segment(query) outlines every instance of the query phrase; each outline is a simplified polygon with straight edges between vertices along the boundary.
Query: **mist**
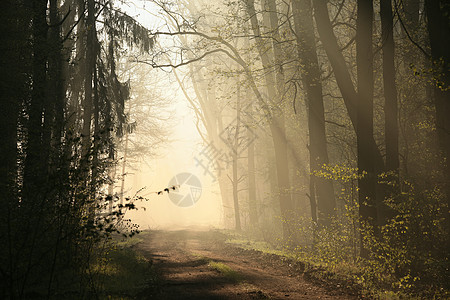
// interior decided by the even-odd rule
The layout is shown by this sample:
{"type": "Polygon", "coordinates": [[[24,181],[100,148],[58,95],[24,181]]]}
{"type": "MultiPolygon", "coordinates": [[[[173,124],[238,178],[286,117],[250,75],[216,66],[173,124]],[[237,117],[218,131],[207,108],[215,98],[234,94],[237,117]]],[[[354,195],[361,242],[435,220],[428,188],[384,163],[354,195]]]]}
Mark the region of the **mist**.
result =
{"type": "MultiPolygon", "coordinates": [[[[166,108],[172,111],[171,119],[178,120],[171,129],[167,142],[156,156],[137,166],[138,170],[127,176],[125,189],[127,195],[133,195],[137,193],[147,199],[138,203],[138,211],[130,211],[124,216],[143,229],[166,229],[173,230],[181,228],[197,226],[222,228],[222,209],[219,189],[217,183],[197,165],[194,159],[204,146],[195,126],[195,121],[191,110],[182,96],[177,95],[171,107],[166,108]],[[188,186],[179,186],[175,191],[171,190],[167,193],[164,189],[169,187],[172,179],[182,173],[192,174],[199,179],[201,184],[199,188],[201,193],[194,203],[185,207],[178,205],[169,198],[169,193],[174,193],[185,195],[192,193],[188,186]],[[160,196],[156,193],[160,191],[164,191],[160,196]]],[[[174,84],[173,90],[178,89],[174,84]]]]}
{"type": "Polygon", "coordinates": [[[3,0],[1,10],[0,107],[0,238],[5,246],[0,249],[0,298],[11,299],[123,299],[266,299],[305,298],[443,299],[449,296],[450,191],[450,7],[444,0],[383,0],[377,1],[313,0],[97,0],[3,0]]]}

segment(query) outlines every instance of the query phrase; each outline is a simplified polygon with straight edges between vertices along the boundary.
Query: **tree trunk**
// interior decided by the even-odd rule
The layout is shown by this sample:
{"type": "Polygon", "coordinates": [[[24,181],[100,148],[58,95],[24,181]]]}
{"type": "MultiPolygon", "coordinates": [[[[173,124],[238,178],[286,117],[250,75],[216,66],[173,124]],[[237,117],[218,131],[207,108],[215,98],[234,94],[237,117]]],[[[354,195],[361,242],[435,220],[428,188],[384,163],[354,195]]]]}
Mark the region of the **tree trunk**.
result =
{"type": "MultiPolygon", "coordinates": [[[[253,141],[248,146],[247,152],[248,158],[247,157],[248,167],[248,190],[249,212],[250,226],[254,226],[258,225],[257,201],[256,196],[256,184],[255,161],[255,146],[253,141]]],[[[253,138],[253,134],[251,130],[247,127],[247,139],[251,140],[253,138]]],[[[251,114],[253,111],[248,112],[251,114]]]]}
{"type": "MultiPolygon", "coordinates": [[[[404,16],[402,20],[406,28],[406,30],[402,27],[403,31],[402,31],[404,39],[408,39],[407,36],[408,34],[413,40],[417,40],[419,27],[419,20],[420,2],[423,0],[403,0],[404,16]]],[[[408,47],[403,47],[404,51],[403,55],[404,63],[405,70],[411,72],[410,64],[416,64],[419,57],[418,55],[418,49],[414,46],[412,48],[410,42],[408,47]]],[[[380,0],[382,5],[384,0],[382,1],[380,0]]]]}
{"type": "MultiPolygon", "coordinates": [[[[339,88],[349,115],[349,116],[356,133],[357,127],[357,112],[358,96],[355,89],[343,55],[341,52],[334,34],[332,25],[330,21],[326,0],[317,0],[313,2],[315,20],[321,41],[324,47],[331,65],[339,88]]],[[[375,165],[378,171],[384,171],[384,163],[383,158],[372,135],[368,139],[370,147],[374,149],[374,153],[375,165]]]]}
{"type": "Polygon", "coordinates": [[[48,95],[45,100],[44,113],[45,118],[43,132],[43,144],[44,152],[42,161],[50,164],[47,169],[52,173],[56,172],[60,151],[63,123],[64,92],[62,82],[62,44],[60,35],[61,29],[59,23],[60,21],[58,4],[58,0],[50,0],[49,11],[49,20],[51,26],[49,30],[48,57],[48,95]]]}
{"type": "MultiPolygon", "coordinates": [[[[447,201],[447,209],[450,209],[450,117],[450,47],[450,25],[449,18],[450,10],[443,0],[426,0],[425,7],[428,23],[428,31],[431,49],[431,57],[433,61],[433,67],[440,77],[435,83],[433,87],[436,116],[436,126],[438,138],[444,164],[444,182],[443,186],[446,193],[447,201]]],[[[447,225],[450,226],[450,214],[447,214],[447,225]]]]}
{"type": "Polygon", "coordinates": [[[122,176],[120,192],[119,196],[120,198],[120,205],[123,205],[124,199],[124,190],[125,186],[126,170],[127,155],[128,147],[128,132],[125,133],[125,138],[124,153],[122,165],[122,171],[121,176],[122,176]]]}
{"type": "Polygon", "coordinates": [[[94,107],[93,115],[94,125],[93,123],[94,131],[94,136],[92,156],[92,176],[94,180],[98,177],[99,157],[99,153],[103,136],[101,136],[100,131],[101,131],[100,126],[100,105],[99,101],[98,80],[98,72],[94,67],[93,82],[93,109],[94,107]]]}
{"type": "MultiPolygon", "coordinates": [[[[317,212],[316,193],[316,187],[315,183],[316,177],[312,176],[310,176],[309,188],[310,192],[309,196],[311,213],[311,218],[315,226],[318,222],[317,212]]],[[[312,160],[311,162],[312,157],[311,155],[310,158],[310,164],[313,164],[312,160]]]]}
{"type": "MultiPolygon", "coordinates": [[[[310,156],[310,172],[312,177],[315,171],[319,171],[323,165],[329,163],[325,127],[324,106],[323,102],[322,89],[314,32],[311,2],[308,0],[294,0],[292,3],[299,58],[301,64],[302,80],[307,95],[308,117],[309,134],[310,144],[309,148],[310,156]]],[[[311,178],[310,193],[311,203],[317,203],[313,197],[315,194],[317,198],[318,214],[318,221],[320,225],[327,226],[331,224],[331,220],[336,214],[336,205],[332,181],[319,177],[311,178]]],[[[315,205],[311,205],[311,209],[315,211],[315,205]]]]}
{"type": "Polygon", "coordinates": [[[122,176],[120,192],[119,196],[120,200],[120,205],[123,205],[125,187],[126,171],[127,156],[128,152],[129,132],[128,124],[126,124],[125,127],[125,140],[123,157],[121,175],[122,176]]]}
{"type": "MultiPolygon", "coordinates": [[[[70,82],[71,95],[70,98],[70,109],[73,113],[73,117],[69,119],[69,126],[74,124],[77,120],[82,119],[82,111],[81,107],[83,94],[82,91],[86,77],[86,70],[87,66],[86,55],[86,36],[88,32],[85,19],[86,19],[85,8],[86,4],[85,0],[74,0],[76,5],[78,23],[76,26],[77,37],[76,41],[72,42],[71,39],[66,40],[65,45],[66,49],[72,49],[74,43],[76,49],[75,66],[71,66],[66,64],[68,73],[72,71],[76,74],[70,82]]],[[[66,27],[66,31],[71,29],[66,27]]]]}
{"type": "Polygon", "coordinates": [[[0,204],[2,208],[0,212],[0,234],[3,244],[0,250],[3,263],[0,267],[3,287],[2,295],[8,295],[12,298],[17,298],[17,291],[16,287],[17,279],[15,260],[17,256],[15,249],[17,234],[14,225],[16,220],[15,213],[19,205],[17,194],[17,152],[18,120],[20,103],[25,93],[23,82],[26,80],[24,59],[21,55],[28,37],[24,37],[30,32],[24,30],[26,25],[21,14],[24,10],[23,4],[15,0],[7,0],[2,3],[0,11],[0,33],[0,73],[0,156],[2,160],[0,164],[0,204]]]}
{"type": "MultiPolygon", "coordinates": [[[[355,90],[350,74],[347,68],[345,60],[341,52],[334,34],[327,7],[325,0],[318,0],[313,2],[315,20],[316,22],[319,35],[333,69],[337,84],[342,95],[347,111],[355,132],[357,132],[357,115],[358,95],[355,90]]],[[[368,136],[366,147],[372,149],[374,164],[374,169],[378,175],[384,171],[384,160],[373,136],[368,136]]],[[[385,210],[384,205],[384,185],[376,184],[376,199],[377,207],[381,213],[385,210]]],[[[382,223],[385,216],[381,214],[378,214],[379,223],[382,223]]]]}
{"type": "Polygon", "coordinates": [[[277,191],[279,199],[281,214],[282,219],[283,217],[283,238],[287,239],[292,236],[292,230],[290,222],[289,224],[293,210],[292,201],[290,195],[290,190],[288,169],[287,146],[285,132],[284,128],[285,128],[284,118],[279,116],[274,116],[274,118],[270,127],[273,142],[275,150],[275,158],[277,182],[277,191]]]}
{"type": "Polygon", "coordinates": [[[115,164],[110,168],[109,173],[109,177],[110,181],[108,185],[108,195],[110,200],[109,205],[109,213],[112,213],[113,209],[114,202],[115,196],[114,194],[115,182],[116,175],[117,165],[115,164]]]}
{"type": "MultiPolygon", "coordinates": [[[[4,46],[0,49],[0,103],[1,107],[0,112],[0,156],[3,160],[0,164],[0,204],[7,209],[6,203],[11,204],[15,203],[15,190],[17,175],[17,135],[19,108],[19,104],[24,93],[23,87],[21,84],[26,78],[21,74],[25,74],[23,58],[20,57],[20,50],[24,47],[23,42],[25,39],[22,26],[25,25],[19,13],[24,8],[15,0],[7,0],[2,6],[2,10],[0,10],[0,16],[3,21],[0,24],[0,44],[4,46]]],[[[2,219],[4,222],[4,216],[1,212],[2,219]]]]}
{"type": "MultiPolygon", "coordinates": [[[[359,198],[359,210],[362,227],[368,225],[376,228],[377,215],[375,202],[376,192],[376,176],[374,168],[374,149],[370,144],[370,140],[373,139],[373,91],[374,87],[373,76],[372,28],[373,22],[373,4],[371,0],[358,0],[357,7],[356,58],[357,64],[358,86],[357,125],[357,150],[358,162],[357,160],[359,179],[358,178],[359,198]]],[[[361,257],[368,258],[369,252],[364,241],[365,230],[363,230],[361,236],[361,257]]]]}
{"type": "Polygon", "coordinates": [[[96,30],[95,29],[95,9],[93,0],[88,0],[88,13],[86,25],[87,38],[86,47],[86,66],[84,90],[85,90],[85,95],[83,103],[83,117],[82,140],[82,159],[86,162],[85,167],[86,167],[89,160],[91,143],[91,126],[93,99],[93,74],[95,67],[95,54],[94,43],[96,30]]]}
{"type": "Polygon", "coordinates": [[[47,0],[35,0],[32,2],[33,18],[32,24],[33,40],[33,62],[31,103],[29,109],[28,131],[27,152],[24,174],[24,196],[26,200],[36,199],[40,195],[39,191],[42,186],[41,182],[43,181],[42,172],[44,165],[41,160],[42,142],[43,126],[42,122],[44,105],[46,94],[47,74],[46,69],[48,47],[47,46],[47,23],[46,19],[47,7],[47,0]]]}
{"type": "MultiPolygon", "coordinates": [[[[291,231],[288,220],[293,208],[292,202],[289,191],[290,189],[288,169],[289,171],[287,156],[287,142],[285,134],[285,123],[284,118],[280,111],[272,109],[270,119],[270,129],[275,150],[275,156],[277,175],[279,200],[281,212],[281,216],[284,220],[283,225],[283,238],[288,239],[291,235],[291,231]]],[[[277,93],[277,83],[274,77],[273,71],[271,66],[270,59],[264,46],[265,42],[261,39],[261,32],[259,27],[253,0],[245,0],[247,12],[250,19],[252,30],[255,37],[257,48],[263,67],[266,71],[264,76],[268,94],[269,105],[280,105],[281,95],[277,93]]]]}
{"type": "Polygon", "coordinates": [[[238,193],[238,169],[239,147],[239,143],[240,125],[241,127],[240,118],[240,103],[241,99],[239,81],[238,82],[236,100],[236,125],[233,143],[232,156],[232,170],[233,176],[232,180],[233,192],[234,214],[235,218],[235,229],[240,232],[241,228],[240,211],[238,193]]]}
{"type": "Polygon", "coordinates": [[[398,135],[398,117],[397,94],[397,90],[395,78],[394,52],[393,23],[392,5],[390,0],[380,0],[380,13],[382,32],[383,68],[383,79],[385,103],[384,111],[385,113],[385,132],[386,154],[386,170],[390,173],[388,179],[396,185],[389,188],[391,196],[393,196],[397,193],[399,180],[399,164],[398,135]]]}
{"type": "MultiPolygon", "coordinates": [[[[66,102],[65,92],[67,88],[65,79],[67,78],[67,64],[62,63],[70,58],[66,51],[63,52],[63,46],[61,38],[61,31],[62,26],[55,26],[51,29],[52,35],[51,39],[52,43],[52,58],[54,61],[54,67],[52,68],[49,61],[49,68],[54,70],[49,72],[54,74],[52,79],[52,75],[50,75],[50,79],[52,82],[52,90],[54,91],[53,98],[54,102],[55,118],[54,138],[53,142],[58,151],[55,155],[58,157],[62,155],[62,139],[64,132],[64,109],[66,105],[65,100],[66,102]]],[[[53,5],[55,12],[54,21],[50,20],[52,24],[58,24],[62,18],[58,14],[57,0],[51,0],[50,10],[53,5]]],[[[63,163],[65,169],[69,163],[68,162],[63,163]]]]}

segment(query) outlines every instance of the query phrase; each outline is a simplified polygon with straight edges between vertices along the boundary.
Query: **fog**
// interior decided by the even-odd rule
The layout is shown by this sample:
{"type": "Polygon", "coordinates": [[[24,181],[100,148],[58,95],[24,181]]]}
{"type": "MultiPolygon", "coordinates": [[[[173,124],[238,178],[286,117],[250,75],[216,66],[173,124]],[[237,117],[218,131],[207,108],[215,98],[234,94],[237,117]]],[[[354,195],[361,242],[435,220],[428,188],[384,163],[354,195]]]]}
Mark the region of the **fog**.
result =
{"type": "MultiPolygon", "coordinates": [[[[405,4],[404,15],[394,16],[391,1],[367,4],[344,1],[211,1],[138,1],[125,3],[122,8],[147,28],[155,42],[147,53],[132,51],[123,58],[122,67],[142,68],[147,76],[130,82],[132,95],[134,86],[157,80],[159,84],[149,89],[160,91],[159,98],[168,105],[159,110],[173,113],[166,122],[159,123],[150,134],[158,133],[158,128],[167,128],[165,139],[155,149],[154,155],[146,158],[147,164],[139,164],[135,173],[126,176],[125,195],[132,196],[138,191],[145,198],[139,205],[146,208],[127,212],[126,216],[144,228],[174,228],[197,225],[233,229],[277,245],[309,247],[330,243],[347,250],[348,258],[369,257],[370,250],[363,240],[384,230],[419,207],[410,203],[406,211],[400,199],[406,195],[415,199],[426,197],[430,188],[443,193],[433,200],[441,208],[448,204],[448,150],[448,124],[442,121],[444,108],[439,108],[440,98],[448,100],[448,92],[433,72],[447,73],[435,62],[433,71],[425,71],[428,47],[433,51],[433,44],[428,45],[425,36],[420,45],[413,41],[427,25],[419,21],[425,6],[405,4]],[[198,200],[186,205],[183,194],[195,199],[194,192],[202,191],[198,200]],[[437,80],[433,89],[425,83],[437,80]],[[330,242],[336,234],[343,240],[330,242]],[[365,225],[375,231],[365,231],[365,225]],[[413,109],[424,106],[429,109],[413,109]]],[[[430,224],[436,211],[432,208],[425,224],[430,224]]]]}
{"type": "Polygon", "coordinates": [[[224,235],[231,234],[271,247],[271,251],[285,251],[289,257],[302,257],[325,270],[352,269],[358,285],[392,287],[398,292],[439,291],[448,296],[450,225],[450,7],[445,0],[312,0],[2,0],[0,49],[0,239],[7,246],[0,248],[0,280],[6,287],[0,294],[19,300],[35,293],[46,299],[72,293],[68,287],[57,288],[56,278],[78,276],[82,294],[96,286],[86,274],[102,268],[91,264],[109,251],[102,247],[118,237],[131,237],[143,230],[164,236],[163,230],[185,228],[215,228],[224,235]]]}
{"type": "MultiPolygon", "coordinates": [[[[183,95],[176,94],[168,110],[174,113],[170,116],[176,121],[170,132],[167,143],[158,153],[145,164],[140,165],[138,170],[126,177],[126,195],[135,195],[139,189],[139,194],[147,199],[139,202],[137,211],[132,210],[126,213],[125,217],[130,218],[132,222],[138,224],[141,229],[176,229],[191,226],[222,227],[222,209],[219,188],[217,182],[200,167],[196,163],[194,159],[205,145],[201,139],[195,126],[195,119],[192,110],[186,102],[183,95]],[[171,201],[168,193],[164,191],[161,195],[155,193],[169,187],[171,179],[181,173],[189,173],[194,175],[201,181],[201,195],[192,206],[182,207],[171,201]]],[[[186,195],[191,192],[185,184],[172,193],[186,195]]],[[[174,83],[166,82],[171,85],[171,90],[178,90],[174,83]]]]}

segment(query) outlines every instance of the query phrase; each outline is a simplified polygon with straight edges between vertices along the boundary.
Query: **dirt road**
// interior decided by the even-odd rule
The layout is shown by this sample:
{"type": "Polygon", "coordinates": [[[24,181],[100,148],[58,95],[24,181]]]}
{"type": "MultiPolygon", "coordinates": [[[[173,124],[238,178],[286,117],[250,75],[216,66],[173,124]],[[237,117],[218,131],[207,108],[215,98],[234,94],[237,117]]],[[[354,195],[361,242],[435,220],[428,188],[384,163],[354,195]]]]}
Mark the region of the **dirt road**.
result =
{"type": "Polygon", "coordinates": [[[153,265],[161,276],[160,290],[151,295],[150,299],[356,299],[355,296],[346,295],[342,292],[308,282],[302,273],[275,257],[271,258],[260,253],[236,248],[226,244],[224,236],[216,231],[202,230],[180,230],[178,231],[153,231],[142,238],[146,239],[136,247],[145,256],[152,261],[153,265]]]}

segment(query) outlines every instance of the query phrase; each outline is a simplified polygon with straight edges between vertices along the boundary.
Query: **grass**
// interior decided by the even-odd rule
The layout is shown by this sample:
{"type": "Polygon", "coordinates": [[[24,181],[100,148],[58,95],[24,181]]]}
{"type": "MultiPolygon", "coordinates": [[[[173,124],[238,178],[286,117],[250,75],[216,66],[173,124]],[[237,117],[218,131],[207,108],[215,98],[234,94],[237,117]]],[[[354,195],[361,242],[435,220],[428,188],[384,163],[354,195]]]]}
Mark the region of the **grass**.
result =
{"type": "Polygon", "coordinates": [[[228,237],[226,243],[242,249],[253,250],[270,255],[275,255],[282,260],[294,263],[298,263],[303,266],[300,272],[303,272],[305,276],[314,282],[319,282],[333,288],[343,288],[348,292],[361,296],[359,297],[383,300],[395,300],[406,299],[410,300],[431,299],[450,299],[448,291],[441,291],[437,293],[434,291],[428,294],[435,295],[430,297],[426,294],[418,295],[386,286],[380,286],[366,279],[362,275],[372,271],[361,263],[354,263],[335,260],[337,261],[327,262],[322,260],[313,253],[296,249],[292,250],[281,247],[275,247],[266,242],[258,241],[237,232],[223,232],[228,237]]]}
{"type": "Polygon", "coordinates": [[[190,253],[188,254],[196,258],[196,262],[200,265],[202,265],[209,264],[212,260],[207,257],[193,253],[190,253]]]}
{"type": "Polygon", "coordinates": [[[92,272],[95,273],[96,282],[98,282],[98,287],[97,292],[100,299],[135,299],[144,294],[149,295],[157,291],[159,284],[159,277],[157,273],[149,260],[136,252],[132,247],[143,239],[138,236],[125,239],[114,239],[108,250],[104,254],[92,267],[92,272]]]}
{"type": "Polygon", "coordinates": [[[279,256],[283,256],[289,258],[295,258],[295,255],[284,250],[275,249],[265,242],[249,240],[245,239],[233,238],[226,240],[226,244],[234,245],[240,248],[250,250],[256,250],[266,254],[274,254],[279,256]]]}
{"type": "Polygon", "coordinates": [[[208,264],[209,267],[215,270],[223,275],[226,279],[236,283],[242,280],[242,275],[227,265],[221,262],[217,262],[207,257],[193,253],[191,253],[191,255],[197,258],[197,262],[201,264],[208,264]]]}
{"type": "Polygon", "coordinates": [[[240,273],[234,270],[226,264],[219,262],[210,261],[208,265],[210,268],[214,269],[220,273],[227,279],[233,282],[238,282],[242,280],[242,277],[240,273]]]}
{"type": "Polygon", "coordinates": [[[320,282],[324,284],[336,287],[342,287],[346,286],[353,293],[357,292],[360,288],[354,278],[354,276],[358,270],[352,266],[345,265],[331,265],[316,259],[304,251],[295,251],[282,247],[275,247],[266,242],[254,240],[239,233],[234,232],[232,233],[227,233],[228,238],[226,243],[242,249],[257,251],[267,255],[274,255],[282,261],[286,261],[290,264],[294,264],[297,263],[302,266],[299,272],[303,272],[310,280],[320,282]]]}
{"type": "Polygon", "coordinates": [[[125,247],[132,247],[144,241],[144,236],[146,236],[150,234],[150,232],[148,231],[141,231],[140,233],[135,235],[131,237],[125,238],[123,236],[119,235],[113,237],[113,243],[118,247],[124,248],[125,247]]]}

